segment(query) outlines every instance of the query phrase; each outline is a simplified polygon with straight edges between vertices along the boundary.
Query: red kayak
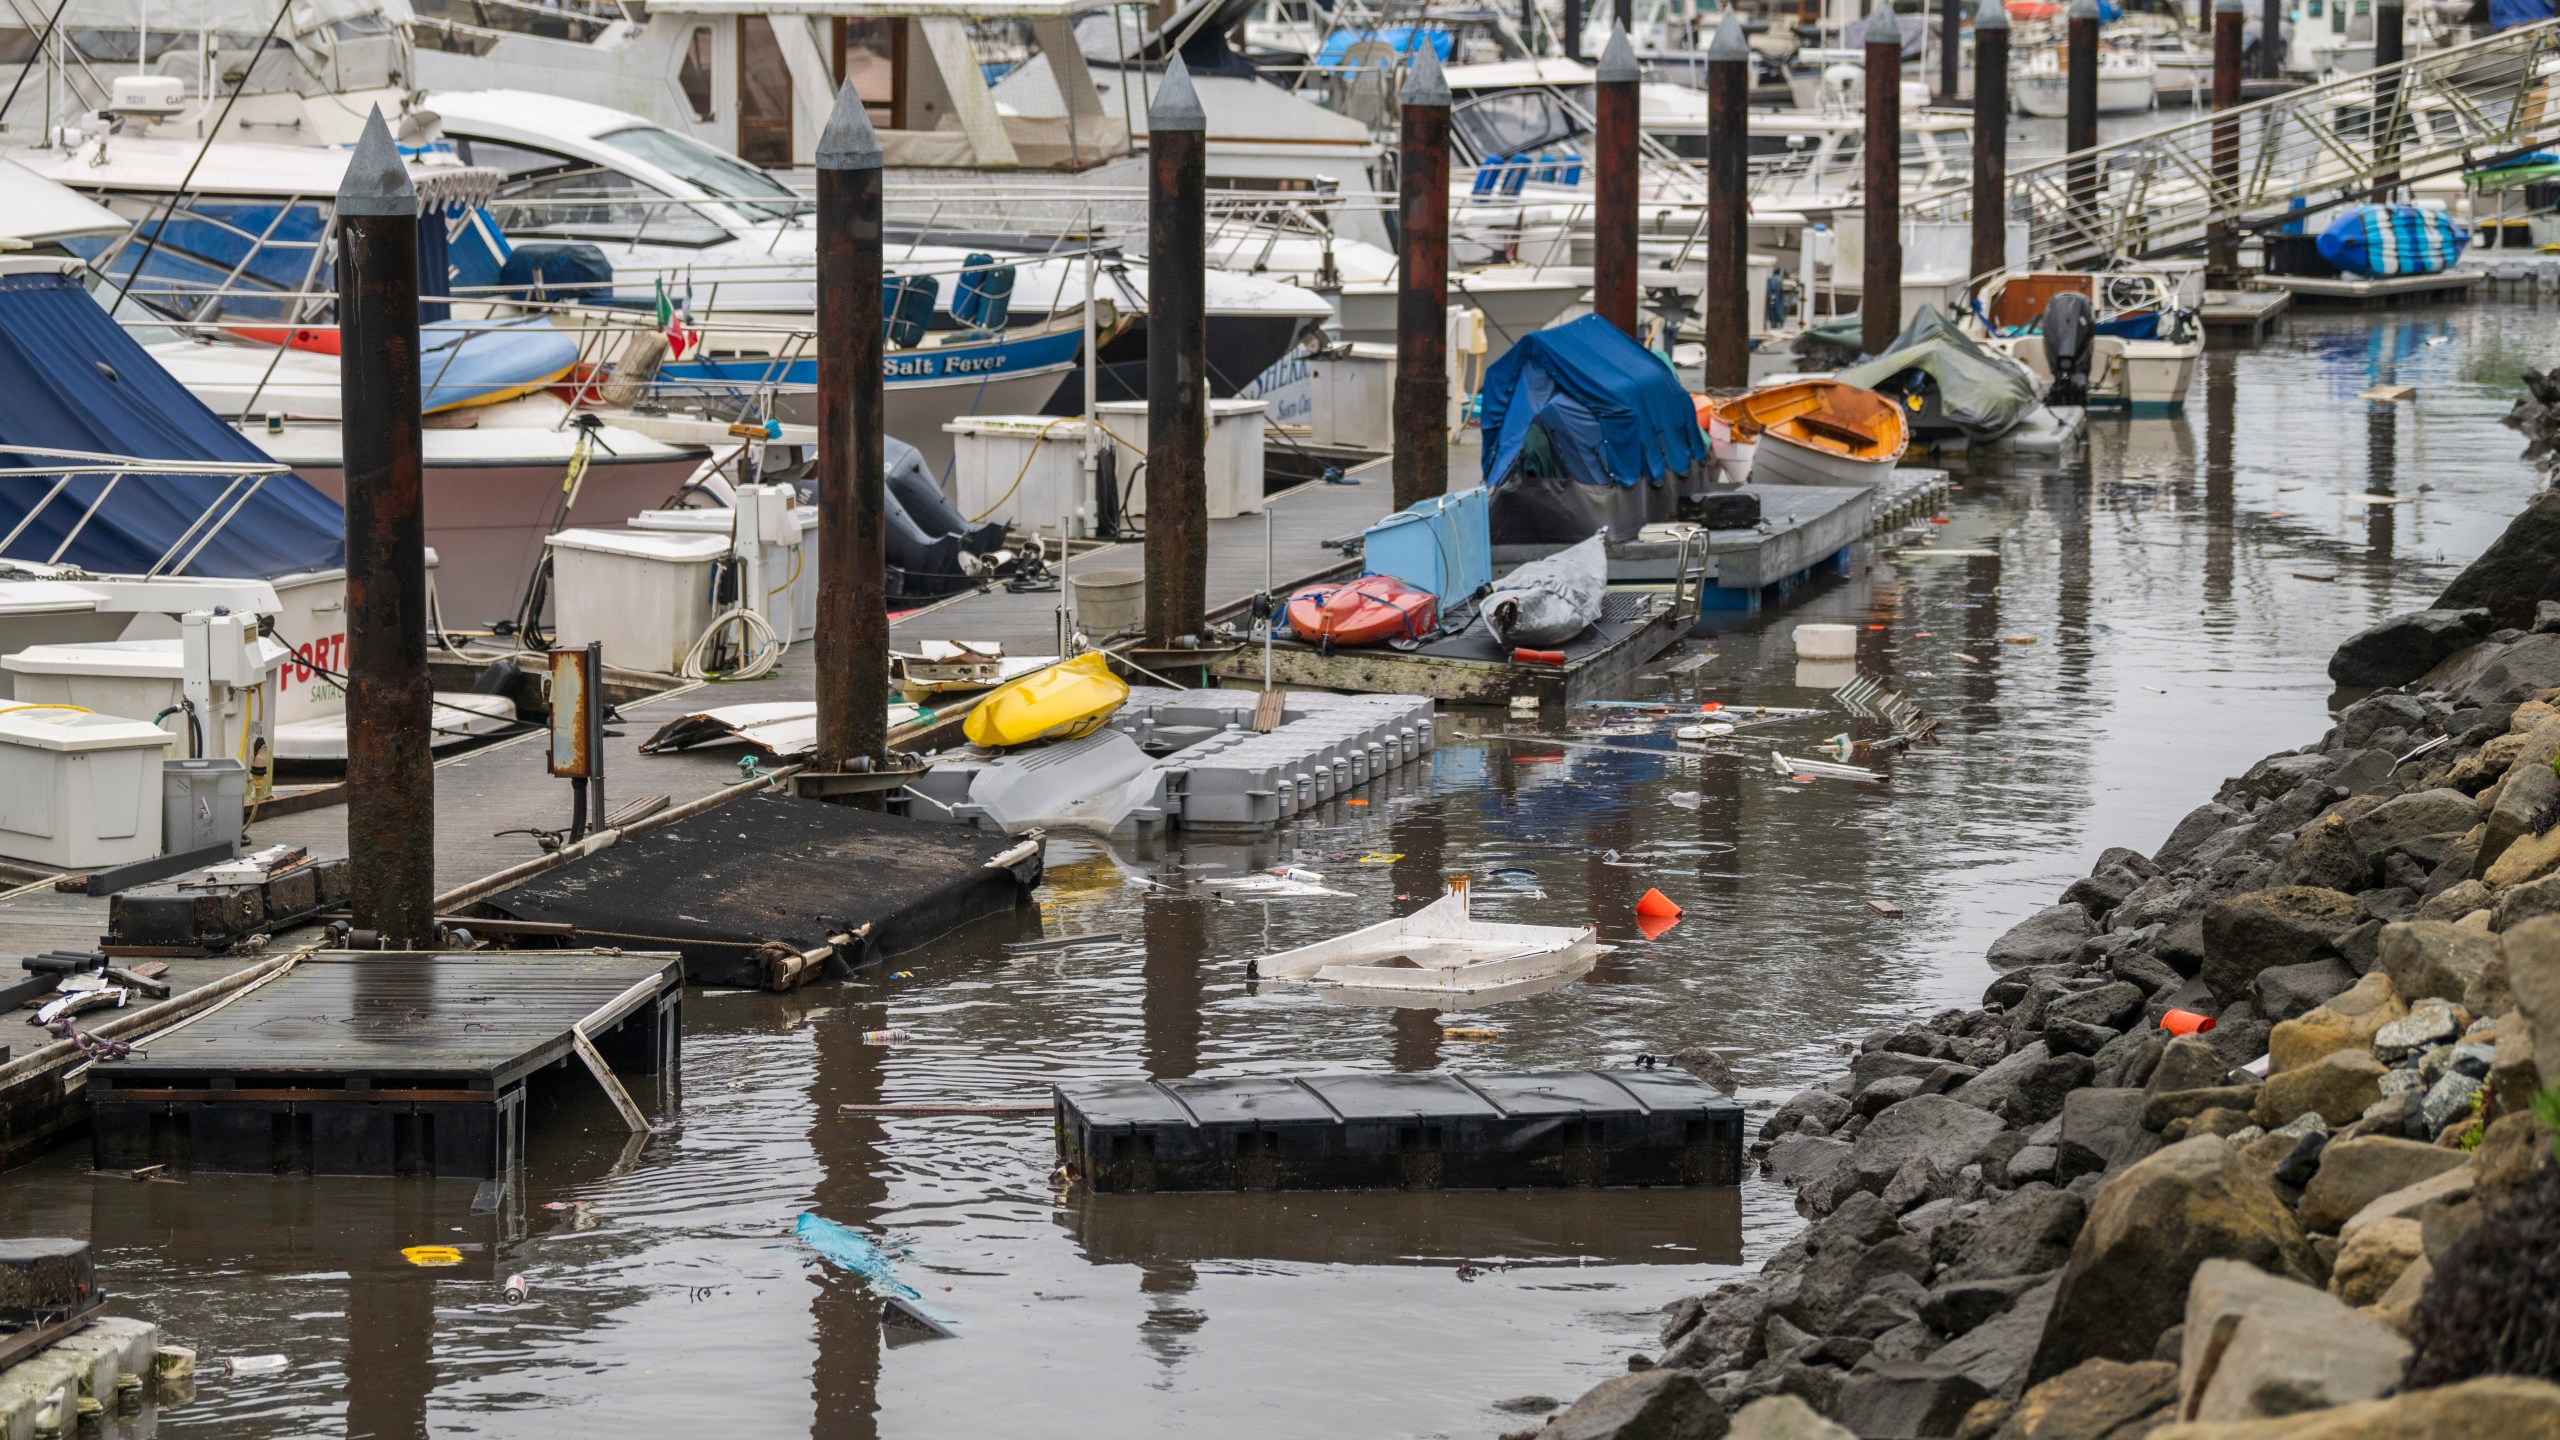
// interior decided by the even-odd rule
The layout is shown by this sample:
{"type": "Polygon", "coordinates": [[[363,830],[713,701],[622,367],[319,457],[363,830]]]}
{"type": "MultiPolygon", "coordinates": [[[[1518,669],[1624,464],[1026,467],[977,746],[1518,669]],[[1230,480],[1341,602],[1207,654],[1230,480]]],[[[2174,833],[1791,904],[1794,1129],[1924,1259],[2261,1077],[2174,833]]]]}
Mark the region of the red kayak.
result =
{"type": "Polygon", "coordinates": [[[1289,627],[1303,641],[1341,646],[1359,646],[1397,638],[1421,638],[1436,626],[1436,597],[1390,576],[1373,575],[1345,584],[1323,584],[1306,587],[1291,595],[1286,612],[1289,627]]]}

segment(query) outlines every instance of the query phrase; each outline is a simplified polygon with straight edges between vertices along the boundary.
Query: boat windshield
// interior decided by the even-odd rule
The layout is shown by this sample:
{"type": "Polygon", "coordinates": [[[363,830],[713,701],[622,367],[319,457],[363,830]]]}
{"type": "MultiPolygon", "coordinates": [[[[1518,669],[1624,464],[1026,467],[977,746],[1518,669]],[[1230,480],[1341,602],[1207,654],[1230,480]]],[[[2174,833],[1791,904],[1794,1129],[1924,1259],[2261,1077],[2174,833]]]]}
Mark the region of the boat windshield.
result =
{"type": "Polygon", "coordinates": [[[710,195],[744,203],[741,207],[766,218],[788,218],[810,211],[814,207],[765,171],[695,139],[656,127],[644,126],[610,132],[599,137],[603,143],[687,181],[710,195]]]}

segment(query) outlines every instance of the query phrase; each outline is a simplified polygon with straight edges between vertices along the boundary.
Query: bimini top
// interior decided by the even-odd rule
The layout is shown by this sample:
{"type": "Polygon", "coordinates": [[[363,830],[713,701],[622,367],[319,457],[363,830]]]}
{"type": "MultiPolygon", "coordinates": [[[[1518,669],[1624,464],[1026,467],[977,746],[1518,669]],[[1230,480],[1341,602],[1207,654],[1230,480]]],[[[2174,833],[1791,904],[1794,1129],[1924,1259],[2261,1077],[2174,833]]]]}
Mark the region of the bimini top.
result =
{"type": "Polygon", "coordinates": [[[1522,337],[1486,374],[1481,401],[1485,484],[1494,487],[1515,474],[1533,428],[1543,430],[1562,471],[1580,485],[1630,487],[1686,474],[1708,457],[1692,400],[1668,365],[1596,314],[1522,337]]]}
{"type": "Polygon", "coordinates": [[[0,453],[0,537],[0,560],[60,561],[97,574],[163,574],[260,579],[341,566],[344,552],[342,508],[294,474],[242,475],[235,468],[273,463],[152,360],[83,287],[76,262],[0,261],[0,396],[0,444],[151,461],[213,462],[233,473],[63,473],[61,457],[0,453]]]}

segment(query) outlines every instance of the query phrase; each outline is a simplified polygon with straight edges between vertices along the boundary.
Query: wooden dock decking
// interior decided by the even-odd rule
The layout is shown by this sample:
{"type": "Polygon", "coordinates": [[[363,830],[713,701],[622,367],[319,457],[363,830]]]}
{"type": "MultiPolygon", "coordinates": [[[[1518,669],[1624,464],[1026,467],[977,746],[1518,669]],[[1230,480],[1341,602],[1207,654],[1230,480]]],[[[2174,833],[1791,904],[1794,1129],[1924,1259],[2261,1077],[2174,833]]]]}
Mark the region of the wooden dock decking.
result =
{"type": "Polygon", "coordinates": [[[2280,288],[2245,288],[2234,290],[2207,290],[2198,315],[2209,334],[2252,341],[2262,338],[2267,328],[2285,313],[2293,301],[2292,291],[2280,288]]]}
{"type": "Polygon", "coordinates": [[[671,954],[580,951],[435,953],[319,952],[126,1057],[96,1061],[87,1075],[96,1166],[112,1170],[162,1163],[209,1171],[492,1177],[505,1174],[523,1154],[526,1083],[536,1072],[571,1059],[583,1038],[617,1069],[645,1075],[674,1067],[680,1054],[681,965],[671,954]]]}
{"type": "Polygon", "coordinates": [[[2460,298],[2487,278],[2479,271],[2454,269],[2429,274],[2374,278],[2347,276],[2260,275],[2252,282],[2259,286],[2287,291],[2301,304],[2349,308],[2368,308],[2401,303],[2423,302],[2460,298]]]}

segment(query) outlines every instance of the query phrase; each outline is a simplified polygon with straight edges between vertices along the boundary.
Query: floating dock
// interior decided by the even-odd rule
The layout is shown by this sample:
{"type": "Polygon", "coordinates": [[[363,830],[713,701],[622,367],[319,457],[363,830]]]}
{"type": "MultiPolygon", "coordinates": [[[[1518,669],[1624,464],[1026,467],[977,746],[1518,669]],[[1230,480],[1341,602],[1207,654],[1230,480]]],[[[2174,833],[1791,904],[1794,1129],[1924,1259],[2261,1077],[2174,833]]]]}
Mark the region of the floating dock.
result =
{"type": "Polygon", "coordinates": [[[227,1172],[497,1177],[524,1156],[528,1083],[538,1071],[574,1061],[584,1042],[615,1070],[642,1075],[673,1071],[680,1054],[681,968],[673,955],[594,951],[434,953],[338,951],[314,953],[123,1058],[96,1061],[87,1074],[95,1166],[123,1171],[149,1165],[227,1172]]]}
{"type": "Polygon", "coordinates": [[[2268,327],[2289,309],[2293,299],[2292,291],[2285,289],[2248,288],[2235,290],[2219,289],[2207,290],[2198,312],[2200,320],[2210,336],[2242,339],[2253,342],[2263,337],[2268,327]]]}
{"type": "Polygon", "coordinates": [[[2430,274],[2375,278],[2346,276],[2260,275],[2252,282],[2258,286],[2284,290],[2303,304],[2347,308],[2369,308],[2397,304],[2462,298],[2488,277],[2478,271],[2457,268],[2430,274]]]}
{"type": "MultiPolygon", "coordinates": [[[[1455,704],[1501,705],[1522,697],[1568,705],[1618,694],[1644,666],[1688,633],[1697,619],[1694,593],[1684,586],[1678,593],[1614,590],[1606,593],[1600,618],[1579,637],[1551,649],[1565,657],[1562,664],[1520,662],[1477,623],[1406,650],[1377,646],[1343,649],[1320,648],[1292,639],[1275,640],[1269,648],[1273,684],[1357,692],[1411,694],[1455,704]]],[[[1264,650],[1256,645],[1222,658],[1211,670],[1223,683],[1260,685],[1265,672],[1264,650]]]]}
{"type": "Polygon", "coordinates": [[[582,941],[679,952],[686,979],[696,983],[781,990],[921,945],[975,920],[1009,913],[1028,902],[1042,875],[1042,847],[1037,837],[1015,841],[814,800],[765,793],[750,795],[636,836],[542,874],[482,901],[485,911],[512,920],[569,924],[582,941]]]}
{"type": "Polygon", "coordinates": [[[1256,833],[1405,766],[1433,749],[1432,701],[1419,694],[1342,695],[1293,691],[1282,694],[1268,729],[1257,729],[1264,701],[1260,692],[1135,687],[1104,729],[1083,738],[1000,752],[969,746],[937,755],[932,769],[910,783],[912,815],[1010,832],[1059,826],[1108,831],[1128,823],[1143,832],[1169,827],[1213,833],[1256,833]]]}
{"type": "Polygon", "coordinates": [[[1620,1069],[1492,1073],[1358,1074],[1089,1082],[1056,1088],[1060,1159],[1093,1192],[1479,1189],[1740,1184],[1744,1108],[1696,1078],[1678,1070],[1620,1069]]]}

